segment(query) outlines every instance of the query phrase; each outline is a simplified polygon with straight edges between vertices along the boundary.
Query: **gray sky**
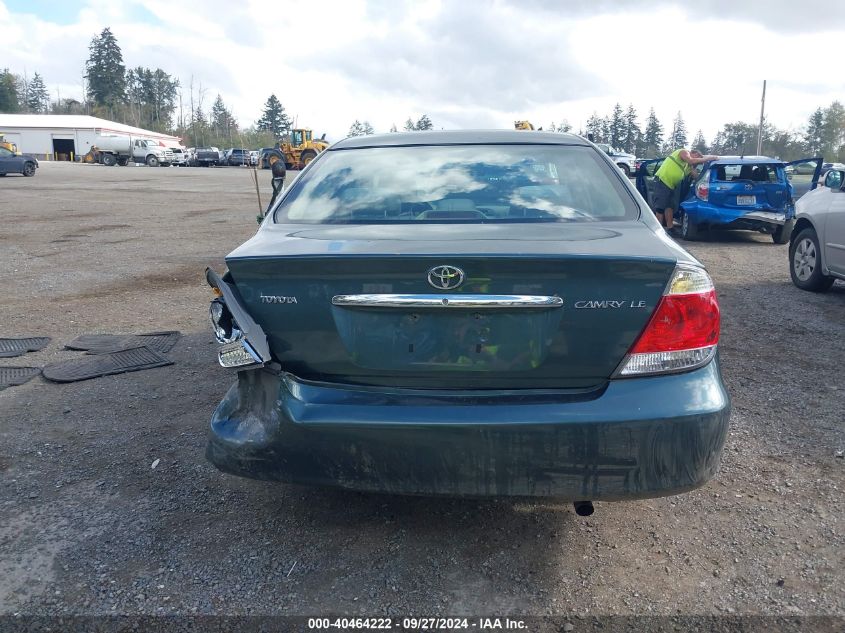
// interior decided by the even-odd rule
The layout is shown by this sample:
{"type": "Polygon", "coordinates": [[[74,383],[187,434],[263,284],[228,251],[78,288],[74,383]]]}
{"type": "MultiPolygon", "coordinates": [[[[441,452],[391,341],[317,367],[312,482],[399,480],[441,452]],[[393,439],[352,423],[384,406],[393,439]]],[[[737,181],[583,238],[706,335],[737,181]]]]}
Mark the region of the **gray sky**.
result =
{"type": "Polygon", "coordinates": [[[845,40],[845,11],[829,0],[700,0],[693,2],[598,0],[245,0],[87,0],[56,3],[49,0],[0,0],[0,21],[4,26],[3,65],[18,73],[40,71],[54,95],[80,97],[82,72],[90,38],[109,25],[121,44],[127,66],[159,66],[182,81],[185,103],[193,76],[195,99],[201,83],[207,112],[218,91],[243,126],[255,121],[267,96],[274,91],[296,121],[336,140],[343,137],[354,119],[369,120],[378,132],[427,112],[438,128],[512,127],[514,119],[528,119],[538,126],[567,119],[577,131],[594,111],[603,116],[617,103],[636,105],[642,123],[651,105],[667,128],[677,111],[682,111],[691,137],[701,127],[709,141],[724,122],[758,119],[762,79],[768,79],[767,112],[770,123],[798,131],[814,108],[845,99],[845,73],[841,73],[841,42],[845,40]]]}

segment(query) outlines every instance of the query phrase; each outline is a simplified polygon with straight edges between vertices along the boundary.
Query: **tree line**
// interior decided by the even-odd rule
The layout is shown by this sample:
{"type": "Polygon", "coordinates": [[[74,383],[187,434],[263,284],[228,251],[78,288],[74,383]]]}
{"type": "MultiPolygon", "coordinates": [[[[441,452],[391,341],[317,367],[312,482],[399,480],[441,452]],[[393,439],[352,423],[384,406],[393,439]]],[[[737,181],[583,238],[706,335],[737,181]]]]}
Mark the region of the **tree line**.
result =
{"type": "MultiPolygon", "coordinates": [[[[607,116],[599,117],[594,111],[581,134],[592,134],[596,142],[608,143],[614,147],[644,158],[659,157],[681,147],[722,155],[756,155],[759,124],[739,121],[724,124],[709,143],[700,129],[690,140],[682,113],[678,111],[670,127],[664,126],[657,117],[653,108],[649,110],[644,125],[640,125],[636,109],[630,104],[625,110],[618,102],[607,116]]],[[[797,132],[778,128],[764,120],[762,136],[762,154],[786,160],[795,160],[803,157],[820,155],[832,161],[845,162],[845,107],[837,100],[828,106],[816,108],[804,129],[797,132]]]]}
{"type": "Polygon", "coordinates": [[[82,101],[57,95],[53,100],[42,76],[37,72],[31,77],[13,73],[7,67],[0,72],[0,112],[12,113],[59,114],[88,114],[159,132],[180,136],[186,145],[227,147],[240,145],[248,147],[272,146],[279,137],[289,133],[292,123],[283,106],[274,94],[267,99],[262,117],[251,126],[243,128],[218,93],[209,109],[206,88],[192,77],[187,86],[161,68],[126,67],[119,43],[109,27],[92,38],[88,48],[89,52],[82,75],[82,101]]]}
{"type": "MultiPolygon", "coordinates": [[[[161,68],[136,67],[127,69],[116,36],[107,27],[92,38],[82,77],[82,101],[58,95],[53,100],[44,79],[37,71],[31,77],[13,73],[7,68],[0,72],[0,112],[14,113],[91,114],[143,128],[180,136],[186,145],[227,147],[232,146],[257,147],[270,146],[290,132],[293,122],[276,94],[271,94],[264,104],[261,117],[251,126],[242,126],[218,93],[209,107],[207,91],[200,82],[191,77],[187,86],[161,68]]],[[[664,126],[651,107],[642,125],[637,111],[631,103],[625,108],[618,102],[605,117],[594,112],[579,133],[641,157],[657,157],[680,147],[689,147],[707,153],[750,155],[756,153],[758,124],[739,121],[725,124],[709,143],[700,129],[691,139],[681,112],[677,113],[670,126],[664,126]]],[[[762,152],[789,161],[810,154],[845,163],[845,107],[837,100],[828,106],[816,108],[801,131],[783,130],[764,121],[762,152]]],[[[426,113],[415,119],[408,117],[402,128],[407,131],[430,130],[435,126],[426,113]]],[[[356,119],[349,128],[349,137],[375,133],[370,122],[356,119]]],[[[564,118],[560,123],[550,122],[546,131],[569,132],[574,128],[564,118]]],[[[389,131],[398,131],[394,123],[389,131]]]]}

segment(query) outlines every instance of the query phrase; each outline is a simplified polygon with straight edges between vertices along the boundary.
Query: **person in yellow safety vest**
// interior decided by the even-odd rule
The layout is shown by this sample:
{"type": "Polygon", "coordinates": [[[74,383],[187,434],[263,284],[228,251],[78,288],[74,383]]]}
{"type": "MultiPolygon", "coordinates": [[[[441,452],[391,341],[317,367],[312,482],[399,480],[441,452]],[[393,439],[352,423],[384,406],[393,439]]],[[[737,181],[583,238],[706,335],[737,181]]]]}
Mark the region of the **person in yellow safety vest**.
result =
{"type": "Polygon", "coordinates": [[[676,192],[686,176],[694,178],[698,175],[695,166],[720,158],[715,155],[704,155],[696,150],[689,151],[682,148],[672,152],[662,163],[656,172],[653,184],[652,199],[652,209],[667,231],[671,231],[673,227],[673,216],[675,204],[676,192]]]}

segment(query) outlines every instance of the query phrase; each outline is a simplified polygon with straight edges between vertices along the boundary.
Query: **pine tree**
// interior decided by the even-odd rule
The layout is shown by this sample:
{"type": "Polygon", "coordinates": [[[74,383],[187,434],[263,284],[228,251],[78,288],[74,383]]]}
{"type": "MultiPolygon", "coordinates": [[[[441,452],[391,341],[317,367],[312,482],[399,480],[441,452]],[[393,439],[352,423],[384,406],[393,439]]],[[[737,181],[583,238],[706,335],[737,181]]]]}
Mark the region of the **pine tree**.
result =
{"type": "Polygon", "coordinates": [[[587,121],[586,126],[586,130],[588,138],[591,134],[593,142],[602,142],[602,119],[594,112],[587,121]]]}
{"type": "Polygon", "coordinates": [[[845,109],[839,101],[834,101],[824,111],[824,118],[823,129],[825,142],[822,148],[823,155],[828,157],[833,158],[837,155],[842,145],[845,144],[845,109]]]}
{"type": "Polygon", "coordinates": [[[817,108],[810,117],[804,137],[804,146],[806,151],[815,155],[821,152],[824,145],[824,112],[821,108],[817,108]]]}
{"type": "Polygon", "coordinates": [[[415,131],[416,129],[415,125],[412,119],[409,117],[406,121],[404,125],[404,130],[407,131],[415,131]]]}
{"type": "Polygon", "coordinates": [[[629,104],[625,114],[625,140],[622,148],[627,152],[639,155],[641,148],[641,138],[642,134],[637,122],[637,114],[633,105],[629,104]]]}
{"type": "Polygon", "coordinates": [[[105,27],[99,36],[94,36],[89,46],[89,57],[86,63],[86,73],[88,96],[96,105],[112,108],[116,105],[124,101],[126,88],[126,73],[121,50],[109,27],[105,27]]]}
{"type": "Polygon", "coordinates": [[[681,113],[679,110],[673,122],[673,130],[668,143],[671,147],[671,151],[677,149],[686,147],[687,143],[687,136],[686,127],[681,113]]]}
{"type": "Polygon", "coordinates": [[[644,155],[648,157],[655,157],[660,153],[663,141],[663,136],[664,130],[662,125],[657,118],[653,108],[652,107],[646,120],[646,124],[643,137],[644,155]]]}
{"type": "Polygon", "coordinates": [[[708,154],[708,147],[704,136],[702,130],[699,129],[692,143],[691,149],[697,150],[703,154],[708,154]]]}
{"type": "Polygon", "coordinates": [[[364,135],[364,130],[363,126],[360,121],[356,119],[350,127],[348,134],[349,137],[353,137],[360,136],[364,135]]]}
{"type": "Polygon", "coordinates": [[[26,95],[25,96],[26,108],[29,112],[36,113],[45,113],[49,106],[49,93],[45,85],[42,77],[36,71],[32,80],[28,82],[26,95]]]}
{"type": "Polygon", "coordinates": [[[371,124],[367,121],[364,121],[362,125],[363,135],[371,135],[375,133],[374,129],[371,124]]]}
{"type": "Polygon", "coordinates": [[[6,68],[0,74],[0,112],[5,113],[13,113],[19,111],[18,78],[6,68]]]}
{"type": "Polygon", "coordinates": [[[620,103],[616,103],[608,119],[608,143],[614,148],[620,148],[625,144],[627,135],[627,122],[620,103]]]}
{"type": "Polygon", "coordinates": [[[394,133],[399,132],[395,123],[393,123],[389,131],[392,133],[394,133]]]}
{"type": "Polygon", "coordinates": [[[562,133],[567,133],[572,130],[572,126],[567,119],[563,119],[561,123],[557,126],[556,131],[562,133]]]}
{"type": "Polygon", "coordinates": [[[282,105],[275,94],[271,94],[266,101],[262,117],[258,120],[256,125],[258,130],[271,132],[277,138],[289,133],[291,128],[291,122],[282,105]]]}
{"type": "Polygon", "coordinates": [[[433,124],[427,114],[423,114],[417,122],[414,129],[421,131],[429,130],[433,129],[433,124]]]}
{"type": "Polygon", "coordinates": [[[218,94],[212,107],[211,112],[211,124],[217,137],[221,137],[230,139],[239,132],[237,122],[232,114],[225,105],[220,94],[218,94]]]}

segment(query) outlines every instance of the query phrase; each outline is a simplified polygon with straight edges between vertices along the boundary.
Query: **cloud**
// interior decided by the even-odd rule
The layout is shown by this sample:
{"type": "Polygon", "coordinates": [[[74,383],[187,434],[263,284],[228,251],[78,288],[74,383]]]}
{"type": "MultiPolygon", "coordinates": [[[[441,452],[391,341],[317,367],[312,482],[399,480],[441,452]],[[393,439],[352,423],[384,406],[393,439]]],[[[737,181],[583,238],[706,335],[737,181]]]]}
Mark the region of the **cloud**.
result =
{"type": "Polygon", "coordinates": [[[529,119],[537,126],[567,118],[577,131],[593,111],[604,116],[616,102],[635,104],[642,120],[652,105],[666,126],[680,110],[692,131],[701,127],[710,138],[725,121],[756,120],[762,79],[769,79],[770,119],[776,126],[799,127],[814,109],[842,96],[845,84],[821,62],[813,62],[814,51],[837,51],[845,34],[845,14],[828,2],[704,0],[680,5],[668,0],[377,0],[242,0],[236,4],[223,0],[84,0],[75,12],[63,11],[60,19],[52,17],[49,5],[14,0],[14,12],[0,0],[0,23],[4,24],[4,64],[16,73],[42,73],[53,94],[79,98],[88,42],[106,25],[117,35],[127,66],[159,67],[181,80],[185,110],[193,77],[195,101],[201,83],[207,110],[218,92],[244,126],[256,120],[267,97],[274,92],[297,121],[335,139],[344,136],[353,120],[369,120],[379,132],[427,112],[437,128],[510,127],[515,119],[529,119]]]}

